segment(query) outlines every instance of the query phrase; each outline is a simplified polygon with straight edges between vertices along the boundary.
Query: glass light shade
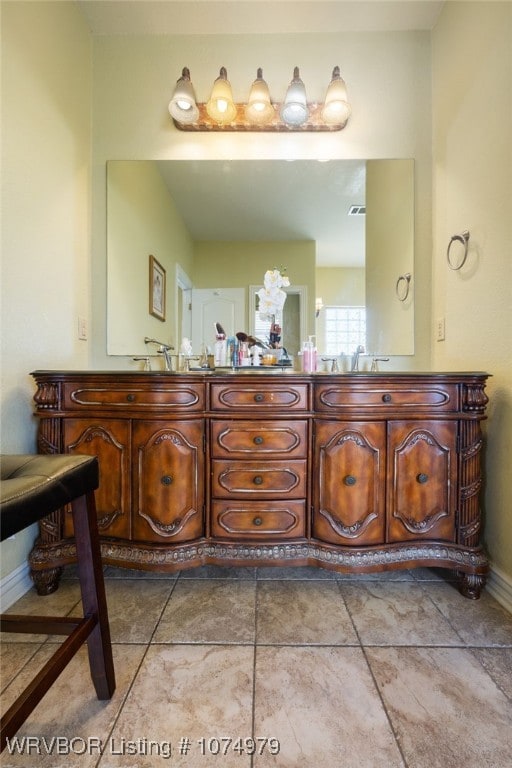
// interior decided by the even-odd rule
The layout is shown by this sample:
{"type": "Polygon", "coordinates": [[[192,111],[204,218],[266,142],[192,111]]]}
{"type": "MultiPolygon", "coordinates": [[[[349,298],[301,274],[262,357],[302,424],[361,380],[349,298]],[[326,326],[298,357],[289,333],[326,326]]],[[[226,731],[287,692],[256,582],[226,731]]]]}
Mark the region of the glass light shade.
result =
{"type": "Polygon", "coordinates": [[[183,68],[181,79],[178,79],[173,95],[168,108],[171,115],[175,120],[184,124],[194,123],[199,118],[199,112],[193,87],[190,78],[190,73],[188,68],[183,68]]]}
{"type": "Polygon", "coordinates": [[[351,109],[348,100],[345,82],[341,77],[339,67],[335,67],[332,74],[332,78],[328,87],[322,112],[322,118],[325,123],[331,125],[339,125],[344,126],[351,114],[351,109]]]}
{"type": "Polygon", "coordinates": [[[236,115],[236,108],[233,100],[231,86],[227,78],[227,70],[222,66],[219,77],[215,81],[210,98],[206,106],[206,110],[208,114],[215,122],[223,124],[232,122],[236,115]]]}
{"type": "Polygon", "coordinates": [[[257,74],[257,78],[252,84],[247,105],[245,110],[245,114],[248,121],[252,123],[263,124],[267,122],[274,116],[275,112],[270,99],[270,95],[267,83],[263,78],[262,69],[258,67],[257,74]]]}
{"type": "Polygon", "coordinates": [[[309,113],[309,109],[307,105],[305,86],[299,75],[299,70],[296,66],[294,69],[294,76],[287,90],[286,96],[280,111],[281,119],[287,124],[291,126],[298,126],[302,124],[307,120],[309,113]]]}

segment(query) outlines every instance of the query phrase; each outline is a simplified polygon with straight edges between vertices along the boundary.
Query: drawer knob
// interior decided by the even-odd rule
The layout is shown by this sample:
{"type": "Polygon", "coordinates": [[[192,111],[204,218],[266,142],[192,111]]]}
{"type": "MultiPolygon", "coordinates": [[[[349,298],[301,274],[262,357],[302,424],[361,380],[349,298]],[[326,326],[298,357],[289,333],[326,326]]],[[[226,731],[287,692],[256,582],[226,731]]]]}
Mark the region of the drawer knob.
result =
{"type": "Polygon", "coordinates": [[[391,394],[387,393],[382,396],[382,401],[386,403],[392,402],[391,401],[392,399],[391,394]]]}
{"type": "Polygon", "coordinates": [[[173,480],[172,476],[167,475],[163,475],[161,479],[161,483],[164,485],[168,485],[172,484],[173,480]]]}
{"type": "Polygon", "coordinates": [[[135,401],[135,395],[133,394],[128,394],[126,399],[127,399],[128,403],[129,401],[130,403],[135,401]]]}
{"type": "Polygon", "coordinates": [[[260,445],[263,444],[264,440],[265,439],[261,436],[256,436],[253,441],[256,445],[260,445]]]}
{"type": "Polygon", "coordinates": [[[346,475],[348,476],[345,476],[343,481],[345,485],[350,486],[351,486],[355,485],[357,481],[355,477],[351,475],[346,475]]]}
{"type": "Polygon", "coordinates": [[[260,476],[258,475],[253,478],[253,483],[256,485],[261,485],[263,482],[263,478],[260,476]]]}
{"type": "Polygon", "coordinates": [[[427,482],[429,478],[427,474],[423,473],[419,473],[416,477],[418,483],[423,484],[427,482]]]}
{"type": "Polygon", "coordinates": [[[261,526],[263,522],[262,518],[260,517],[255,517],[253,520],[253,524],[256,526],[261,526]]]}
{"type": "Polygon", "coordinates": [[[254,395],[254,401],[257,402],[261,402],[264,400],[264,396],[262,393],[258,393],[254,395]]]}

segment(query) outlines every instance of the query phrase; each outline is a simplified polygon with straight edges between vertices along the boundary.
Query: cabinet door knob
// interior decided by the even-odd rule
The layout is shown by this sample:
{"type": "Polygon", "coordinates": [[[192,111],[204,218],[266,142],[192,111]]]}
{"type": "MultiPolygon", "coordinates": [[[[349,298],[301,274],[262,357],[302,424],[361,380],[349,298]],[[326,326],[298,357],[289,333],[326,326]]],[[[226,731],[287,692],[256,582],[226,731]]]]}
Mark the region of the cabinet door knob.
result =
{"type": "Polygon", "coordinates": [[[263,478],[260,476],[255,476],[253,479],[253,483],[256,485],[261,485],[263,482],[263,478]]]}
{"type": "Polygon", "coordinates": [[[382,401],[386,403],[387,403],[391,402],[392,398],[391,394],[387,393],[382,396],[382,401]]]}
{"type": "Polygon", "coordinates": [[[264,396],[262,393],[258,393],[254,395],[254,401],[257,402],[261,402],[264,400],[264,396]]]}
{"type": "Polygon", "coordinates": [[[357,481],[355,477],[351,475],[346,475],[343,481],[345,485],[351,486],[355,485],[357,481]]]}
{"type": "Polygon", "coordinates": [[[427,474],[423,473],[419,473],[416,477],[418,483],[419,483],[423,484],[427,482],[429,478],[427,474]]]}
{"type": "Polygon", "coordinates": [[[135,395],[133,394],[128,394],[126,399],[127,399],[128,402],[134,402],[135,400],[135,395]]]}
{"type": "Polygon", "coordinates": [[[263,522],[261,517],[255,517],[253,520],[253,524],[256,526],[261,526],[263,522]]]}
{"type": "Polygon", "coordinates": [[[173,480],[172,476],[167,475],[163,475],[161,479],[161,483],[164,485],[168,485],[172,484],[173,480]]]}
{"type": "Polygon", "coordinates": [[[264,442],[264,438],[261,436],[256,436],[253,441],[256,445],[260,445],[264,442]]]}

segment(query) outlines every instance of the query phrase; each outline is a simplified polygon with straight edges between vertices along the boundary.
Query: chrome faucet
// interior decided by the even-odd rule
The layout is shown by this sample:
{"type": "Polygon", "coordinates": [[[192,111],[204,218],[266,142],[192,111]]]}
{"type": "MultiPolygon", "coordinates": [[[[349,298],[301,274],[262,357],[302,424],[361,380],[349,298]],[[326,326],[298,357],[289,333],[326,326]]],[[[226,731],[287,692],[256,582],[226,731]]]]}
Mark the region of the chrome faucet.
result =
{"type": "Polygon", "coordinates": [[[358,345],[355,351],[352,356],[351,365],[351,372],[359,372],[359,355],[365,352],[364,346],[358,345]]]}
{"type": "Polygon", "coordinates": [[[322,358],[323,363],[324,362],[329,362],[331,363],[330,372],[333,373],[339,373],[339,370],[338,359],[335,357],[332,358],[322,358]]]}
{"type": "Polygon", "coordinates": [[[378,363],[381,362],[385,362],[389,361],[389,358],[378,357],[374,357],[372,360],[371,368],[371,372],[378,372],[379,370],[378,363]]]}
{"type": "Polygon", "coordinates": [[[170,345],[148,337],[144,337],[144,343],[147,344],[151,343],[159,346],[157,352],[163,355],[165,364],[165,371],[172,371],[172,356],[169,354],[170,350],[174,350],[174,346],[170,345]]]}

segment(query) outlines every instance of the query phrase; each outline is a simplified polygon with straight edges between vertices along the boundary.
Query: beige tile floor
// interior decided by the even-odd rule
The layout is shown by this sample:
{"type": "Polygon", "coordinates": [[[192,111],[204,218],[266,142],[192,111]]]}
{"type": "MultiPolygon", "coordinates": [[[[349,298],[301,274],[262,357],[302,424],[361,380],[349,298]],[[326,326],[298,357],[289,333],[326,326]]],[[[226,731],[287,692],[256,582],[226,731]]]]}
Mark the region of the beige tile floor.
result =
{"type": "MultiPolygon", "coordinates": [[[[90,682],[86,651],[79,653],[20,730],[17,754],[2,753],[0,765],[54,768],[142,768],[148,766],[278,768],[509,768],[512,764],[512,617],[486,591],[475,603],[462,597],[446,575],[426,569],[360,576],[337,575],[320,569],[226,568],[207,567],[170,576],[106,568],[105,575],[118,688],[111,702],[97,702],[90,682]]],[[[3,634],[1,652],[1,707],[4,711],[60,638],[3,634]]],[[[44,598],[28,592],[11,611],[38,613],[78,613],[79,587],[72,570],[65,575],[57,592],[44,598]]]]}

